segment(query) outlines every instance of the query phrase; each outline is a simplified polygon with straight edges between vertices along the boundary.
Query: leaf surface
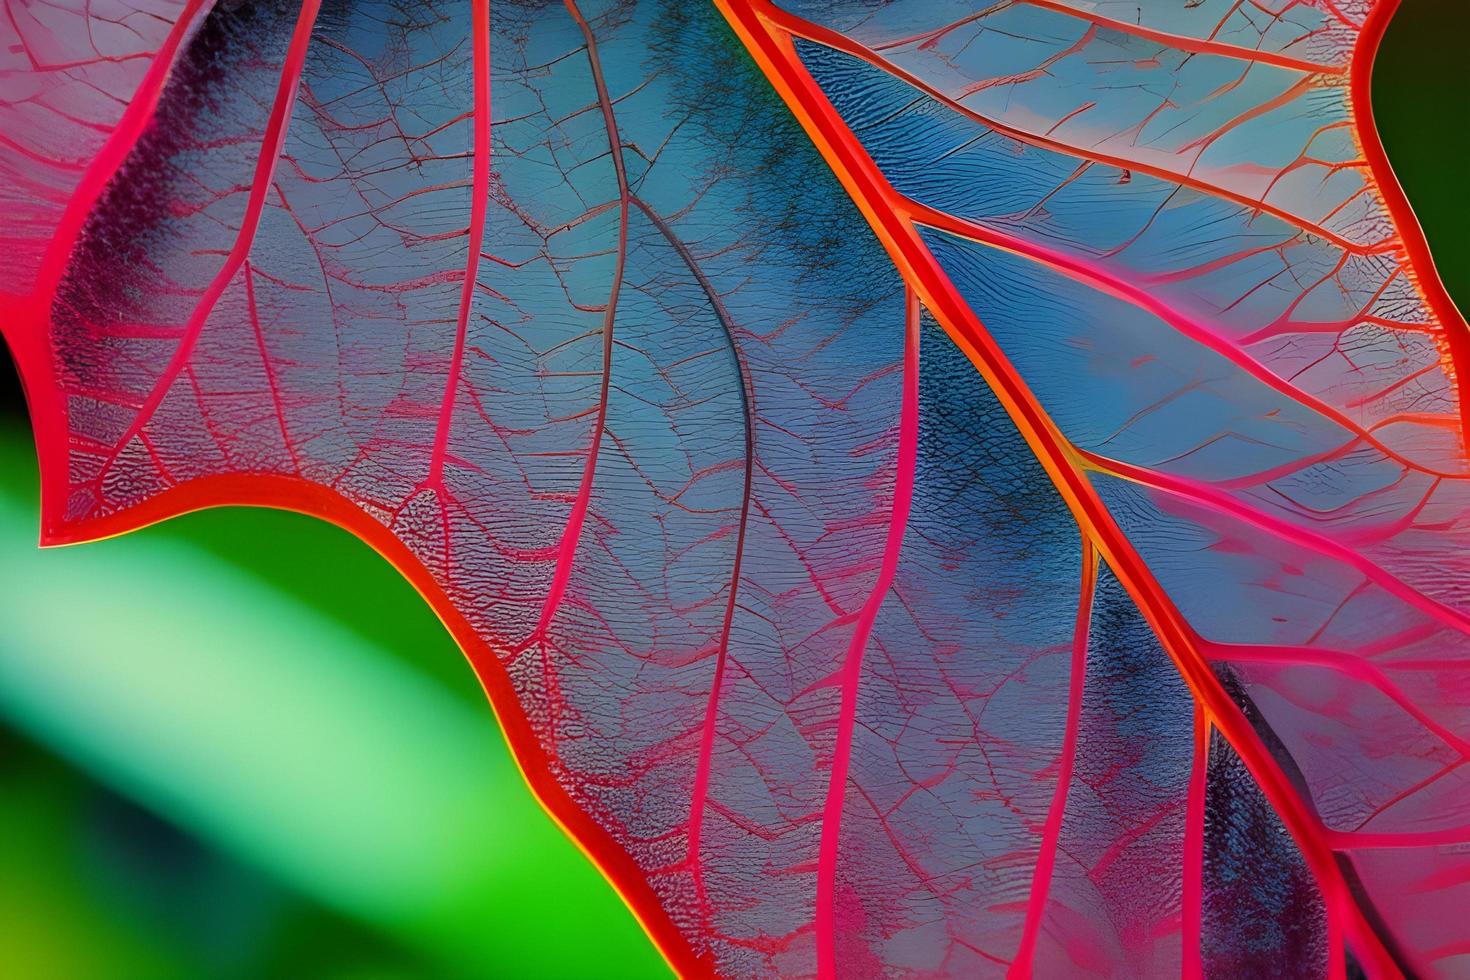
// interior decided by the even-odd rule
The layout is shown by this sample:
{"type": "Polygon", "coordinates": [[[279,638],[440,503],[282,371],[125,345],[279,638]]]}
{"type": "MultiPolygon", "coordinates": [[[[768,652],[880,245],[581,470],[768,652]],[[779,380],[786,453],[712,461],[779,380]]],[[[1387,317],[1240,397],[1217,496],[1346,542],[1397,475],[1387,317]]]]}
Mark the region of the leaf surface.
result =
{"type": "MultiPolygon", "coordinates": [[[[1456,362],[1464,348],[1464,326],[1424,259],[1418,232],[1376,144],[1364,92],[1374,46],[1393,4],[1080,4],[778,4],[731,2],[727,14],[854,195],[919,294],[1000,393],[1093,543],[1120,576],[1178,666],[1204,718],[1196,799],[1183,800],[1181,905],[1141,914],[1159,925],[1140,937],[1137,881],[1089,917],[1075,900],[1050,893],[1041,943],[1062,945],[1075,968],[1152,973],[1174,944],[1169,917],[1183,915],[1185,972],[1236,973],[1260,938],[1224,915],[1220,825],[1247,771],[1289,828],[1322,892],[1328,937],[1320,968],[1343,971],[1341,940],[1371,973],[1444,971],[1462,954],[1458,925],[1435,910],[1461,879],[1465,754],[1463,519],[1466,476],[1456,362]]],[[[1281,879],[1251,901],[1278,900],[1301,884],[1281,879]]],[[[1233,813],[1242,834],[1258,819],[1255,801],[1233,813]]],[[[1257,847],[1245,864],[1265,868],[1267,849],[1257,847]]]]}
{"type": "Polygon", "coordinates": [[[22,369],[42,457],[44,540],[86,541],[202,506],[237,503],[297,508],[349,527],[394,561],[442,615],[480,674],[534,790],[621,890],[676,968],[730,975],[1237,975],[1288,966],[1294,976],[1449,971],[1462,951],[1448,907],[1465,882],[1465,598],[1459,559],[1466,468],[1455,362],[1464,340],[1356,97],[1389,5],[952,3],[720,3],[754,66],[713,8],[676,2],[495,3],[465,0],[127,5],[13,10],[0,82],[0,161],[7,190],[6,336],[22,369]]]}

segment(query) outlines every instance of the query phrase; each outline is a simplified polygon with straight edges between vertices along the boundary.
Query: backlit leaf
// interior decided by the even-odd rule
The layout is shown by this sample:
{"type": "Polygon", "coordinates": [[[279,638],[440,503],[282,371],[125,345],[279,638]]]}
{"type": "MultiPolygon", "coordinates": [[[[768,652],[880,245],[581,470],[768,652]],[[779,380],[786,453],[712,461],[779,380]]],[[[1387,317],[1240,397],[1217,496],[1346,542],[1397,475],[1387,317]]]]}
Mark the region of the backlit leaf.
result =
{"type": "Polygon", "coordinates": [[[9,7],[0,83],[4,331],[23,373],[42,462],[44,541],[86,541],[207,505],[250,504],[298,509],[349,527],[395,563],[442,615],[480,674],[533,789],[617,885],[676,968],[689,973],[759,975],[1324,975],[1452,972],[1466,951],[1453,907],[1470,878],[1466,719],[1465,455],[1456,362],[1466,340],[1365,117],[1366,71],[1392,2],[858,2],[362,0],[287,3],[103,1],[9,7]]]}

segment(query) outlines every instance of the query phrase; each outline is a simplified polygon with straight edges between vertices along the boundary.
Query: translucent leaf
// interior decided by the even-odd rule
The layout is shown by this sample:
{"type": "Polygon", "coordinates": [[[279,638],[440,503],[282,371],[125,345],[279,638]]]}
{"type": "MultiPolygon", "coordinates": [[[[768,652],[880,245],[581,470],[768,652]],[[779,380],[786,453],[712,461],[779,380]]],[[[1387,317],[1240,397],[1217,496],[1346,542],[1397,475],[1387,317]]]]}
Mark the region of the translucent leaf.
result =
{"type": "Polygon", "coordinates": [[[1465,341],[1356,96],[1391,4],[1079,3],[763,3],[695,3],[340,0],[323,4],[27,5],[0,25],[0,192],[7,208],[4,331],[22,369],[42,459],[44,541],[84,541],[219,503],[291,507],[349,527],[393,561],[441,614],[473,662],[539,798],[612,879],[676,968],[730,975],[1234,975],[1271,966],[1298,975],[1452,971],[1460,947],[1452,901],[1465,880],[1465,598],[1459,564],[1465,460],[1455,361],[1465,341]]]}

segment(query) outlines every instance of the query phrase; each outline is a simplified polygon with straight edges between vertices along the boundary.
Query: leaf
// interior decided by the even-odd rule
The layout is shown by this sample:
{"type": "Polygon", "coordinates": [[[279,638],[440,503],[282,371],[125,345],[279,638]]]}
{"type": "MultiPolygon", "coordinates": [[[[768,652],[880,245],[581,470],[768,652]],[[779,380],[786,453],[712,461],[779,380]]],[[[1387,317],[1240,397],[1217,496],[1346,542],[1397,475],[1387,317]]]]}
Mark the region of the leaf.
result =
{"type": "Polygon", "coordinates": [[[711,8],[672,1],[545,4],[449,0],[129,7],[120,2],[12,16],[0,129],[13,260],[0,287],[38,436],[45,542],[87,541],[211,504],[288,506],[346,526],[390,558],[438,610],[479,673],[533,790],[610,877],[681,972],[737,975],[1342,973],[1349,954],[1375,975],[1446,969],[1458,938],[1440,908],[1460,884],[1463,601],[1454,567],[1464,455],[1453,362],[1463,337],[1353,97],[1389,8],[1275,11],[1224,5],[1001,3],[948,13],[946,3],[721,3],[755,67],[711,8]],[[831,177],[778,94],[837,172],[831,177]]]}

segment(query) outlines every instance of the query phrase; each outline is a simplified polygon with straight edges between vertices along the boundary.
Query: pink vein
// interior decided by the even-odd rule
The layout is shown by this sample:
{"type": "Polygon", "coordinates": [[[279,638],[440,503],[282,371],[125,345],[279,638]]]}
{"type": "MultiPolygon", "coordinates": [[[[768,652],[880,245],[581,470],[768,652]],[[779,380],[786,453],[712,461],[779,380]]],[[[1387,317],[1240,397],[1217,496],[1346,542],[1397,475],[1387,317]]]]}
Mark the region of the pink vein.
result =
{"type": "Polygon", "coordinates": [[[1187,799],[1185,848],[1183,853],[1181,926],[1183,950],[1182,977],[1186,980],[1199,980],[1203,977],[1202,944],[1204,829],[1211,726],[1198,703],[1195,712],[1195,747],[1187,799]]]}
{"type": "Polygon", "coordinates": [[[178,348],[129,427],[114,445],[108,464],[114,460],[130,440],[142,430],[166,395],[172,383],[191,356],[199,335],[223,293],[243,265],[250,251],[272,180],[275,165],[282,149],[320,0],[304,0],[282,69],[270,115],[262,140],[246,208],[233,245],[223,265],[204,292],[191,314],[178,348]]]}
{"type": "Polygon", "coordinates": [[[1319,667],[1343,674],[1375,689],[1447,746],[1466,759],[1470,759],[1470,743],[1449,728],[1437,721],[1405,694],[1378,665],[1351,654],[1302,646],[1274,646],[1222,643],[1201,638],[1197,641],[1200,648],[1212,658],[1229,662],[1258,662],[1286,666],[1297,665],[1319,667]]]}
{"type": "Polygon", "coordinates": [[[87,167],[56,227],[43,259],[35,290],[37,297],[50,298],[64,276],[71,251],[97,199],[130,153],[149,124],[178,48],[205,0],[189,0],[160,47],[112,133],[87,167]]]}
{"type": "Polygon", "coordinates": [[[1368,245],[1354,242],[1305,217],[1264,201],[1214,184],[1186,172],[1171,171],[1149,163],[1085,148],[1024,130],[981,114],[870,48],[840,33],[820,26],[773,5],[767,0],[748,0],[749,5],[773,26],[791,36],[807,40],[859,59],[901,81],[946,107],[1006,137],[1026,145],[1111,167],[1143,173],[1167,182],[1193,188],[1274,217],[1333,243],[1344,250],[1358,255],[1389,251],[1398,246],[1394,240],[1368,245]]]}
{"type": "Polygon", "coordinates": [[[297,473],[302,473],[297,453],[289,433],[286,415],[278,381],[260,321],[253,283],[254,278],[253,269],[248,260],[244,263],[244,276],[248,313],[261,361],[271,395],[273,410],[285,448],[297,473]]]}
{"type": "Polygon", "coordinates": [[[824,810],[819,854],[815,918],[819,978],[833,980],[837,976],[835,960],[835,895],[840,826],[848,775],[863,654],[880,608],[895,578],[903,538],[909,516],[915,479],[918,431],[919,306],[916,294],[908,288],[897,470],[891,515],[879,577],[859,613],[841,672],[842,695],[833,760],[824,810]]]}
{"type": "Polygon", "coordinates": [[[1259,511],[1240,500],[1199,481],[1163,473],[1110,459],[1074,446],[1084,467],[1159,490],[1191,501],[1207,509],[1269,532],[1273,536],[1352,567],[1389,593],[1459,632],[1470,635],[1470,616],[1428,595],[1365,556],[1328,537],[1259,511]]]}
{"type": "Polygon", "coordinates": [[[589,61],[608,137],[611,156],[618,183],[620,217],[616,265],[603,325],[602,375],[595,428],[577,494],[558,548],[555,571],[538,623],[530,638],[530,643],[544,636],[563,598],[570,576],[581,531],[589,505],[608,409],[615,314],[626,262],[629,211],[631,195],[624,165],[621,142],[594,35],[574,0],[564,0],[565,6],[580,28],[587,47],[589,61]]]}
{"type": "Polygon", "coordinates": [[[1085,679],[1091,610],[1096,580],[1097,560],[1091,540],[1084,536],[1082,540],[1082,576],[1072,649],[1067,716],[1056,784],[1043,830],[1042,840],[1034,870],[1022,935],[1015,959],[1007,973],[1008,978],[1022,978],[1031,976],[1036,944],[1047,901],[1076,756],[1085,679]]]}
{"type": "Polygon", "coordinates": [[[491,93],[490,82],[489,0],[475,0],[472,15],[474,79],[473,105],[474,131],[471,214],[467,258],[457,317],[456,338],[438,421],[429,470],[423,486],[442,487],[442,472],[461,372],[469,319],[475,290],[489,195],[491,93]]]}
{"type": "Polygon", "coordinates": [[[1268,50],[1247,48],[1222,42],[1177,34],[1107,17],[1054,0],[1019,0],[1020,3],[1087,21],[1098,26],[1188,52],[1207,54],[1265,64],[1310,73],[1342,74],[1346,71],[1342,67],[1296,58],[1268,50]]]}
{"type": "Polygon", "coordinates": [[[1430,470],[1394,450],[1353,419],[1326,402],[1299,389],[1223,337],[1206,324],[1181,313],[1148,292],[1097,264],[986,226],[895,194],[895,203],[913,221],[959,237],[1020,256],[1058,272],[1066,278],[1137,307],[1159,319],[1185,337],[1217,353],[1256,380],[1290,400],[1332,422],[1401,464],[1416,470],[1449,476],[1430,470]]]}

